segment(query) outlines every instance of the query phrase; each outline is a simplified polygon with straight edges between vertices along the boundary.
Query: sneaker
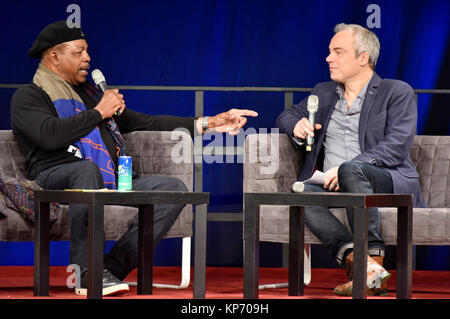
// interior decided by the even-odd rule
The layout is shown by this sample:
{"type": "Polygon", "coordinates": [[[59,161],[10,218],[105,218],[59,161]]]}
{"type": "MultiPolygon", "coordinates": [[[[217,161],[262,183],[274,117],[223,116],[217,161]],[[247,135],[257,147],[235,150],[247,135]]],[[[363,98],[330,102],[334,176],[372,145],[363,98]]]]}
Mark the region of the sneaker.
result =
{"type": "MultiPolygon", "coordinates": [[[[103,284],[102,295],[104,296],[108,296],[121,294],[129,291],[129,287],[128,284],[124,283],[115,277],[112,273],[105,269],[104,268],[103,273],[102,286],[103,284]]],[[[83,288],[87,286],[86,281],[87,283],[87,272],[84,272],[81,277],[81,287],[74,290],[77,295],[87,295],[87,288],[83,288]]]]}

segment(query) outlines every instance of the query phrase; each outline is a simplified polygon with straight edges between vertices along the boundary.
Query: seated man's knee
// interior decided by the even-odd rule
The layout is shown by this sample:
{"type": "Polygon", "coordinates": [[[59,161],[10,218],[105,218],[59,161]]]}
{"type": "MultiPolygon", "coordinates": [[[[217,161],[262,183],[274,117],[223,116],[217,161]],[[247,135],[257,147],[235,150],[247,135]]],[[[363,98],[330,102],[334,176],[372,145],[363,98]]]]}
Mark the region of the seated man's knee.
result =
{"type": "Polygon", "coordinates": [[[355,161],[345,161],[347,162],[343,162],[339,167],[338,172],[338,177],[340,177],[348,174],[352,174],[360,168],[359,163],[355,161]]]}
{"type": "Polygon", "coordinates": [[[162,188],[166,190],[179,191],[188,191],[188,189],[187,187],[182,180],[179,179],[174,177],[166,177],[162,183],[162,188]]]}
{"type": "Polygon", "coordinates": [[[78,185],[78,187],[91,188],[95,189],[104,187],[103,177],[99,168],[94,162],[88,161],[80,161],[80,168],[79,166],[80,174],[79,173],[76,182],[78,185]]]}
{"type": "Polygon", "coordinates": [[[177,178],[173,178],[174,188],[175,190],[180,191],[188,191],[188,189],[186,185],[185,185],[183,181],[177,178]]]}
{"type": "Polygon", "coordinates": [[[350,184],[355,182],[355,178],[361,174],[361,168],[360,163],[359,163],[355,161],[346,161],[339,166],[338,173],[338,179],[340,188],[344,190],[344,192],[346,187],[350,184]]]}

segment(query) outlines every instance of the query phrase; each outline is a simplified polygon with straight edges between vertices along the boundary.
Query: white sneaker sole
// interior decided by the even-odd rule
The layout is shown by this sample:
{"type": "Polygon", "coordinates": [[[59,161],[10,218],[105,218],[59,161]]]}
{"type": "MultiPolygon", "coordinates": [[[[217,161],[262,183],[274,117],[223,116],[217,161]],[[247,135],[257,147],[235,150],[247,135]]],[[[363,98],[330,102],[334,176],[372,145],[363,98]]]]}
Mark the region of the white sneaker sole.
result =
{"type": "MultiPolygon", "coordinates": [[[[129,288],[128,284],[123,283],[105,288],[102,289],[102,295],[105,296],[116,295],[128,292],[129,288]]],[[[78,295],[83,295],[83,296],[87,295],[87,289],[85,288],[76,288],[74,292],[78,295]]]]}

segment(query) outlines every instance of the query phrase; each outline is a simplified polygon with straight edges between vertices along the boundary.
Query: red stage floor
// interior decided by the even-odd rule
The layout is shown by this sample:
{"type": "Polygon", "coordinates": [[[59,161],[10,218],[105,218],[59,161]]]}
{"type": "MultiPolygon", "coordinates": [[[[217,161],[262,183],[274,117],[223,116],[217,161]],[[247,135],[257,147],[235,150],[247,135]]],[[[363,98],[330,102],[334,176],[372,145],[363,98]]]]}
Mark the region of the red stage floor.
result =
{"type": "MultiPolygon", "coordinates": [[[[298,297],[289,297],[286,288],[260,290],[260,299],[279,299],[283,298],[316,299],[346,299],[350,298],[333,295],[332,289],[346,280],[345,271],[340,269],[312,269],[312,279],[310,284],[306,286],[304,296],[298,297]]],[[[225,268],[207,267],[207,274],[206,299],[241,299],[243,295],[243,268],[225,268]]],[[[0,271],[0,299],[39,299],[33,296],[33,266],[1,266],[0,271]]],[[[413,299],[450,299],[450,271],[413,271],[413,299]]],[[[50,276],[50,296],[45,298],[56,299],[84,299],[85,297],[75,295],[72,289],[67,288],[66,281],[69,273],[66,273],[66,267],[51,267],[50,276]]],[[[188,288],[179,290],[154,288],[153,295],[137,295],[135,286],[131,286],[129,293],[109,298],[134,299],[192,299],[192,282],[193,274],[191,274],[191,282],[188,288]]],[[[159,283],[178,284],[181,277],[179,267],[154,267],[154,281],[159,283]]],[[[279,268],[260,268],[260,284],[287,282],[287,269],[279,268]]],[[[395,286],[396,280],[395,271],[391,270],[392,276],[389,282],[389,294],[385,297],[368,297],[375,299],[395,299],[395,286]]],[[[127,277],[125,281],[136,281],[136,270],[127,277]]]]}

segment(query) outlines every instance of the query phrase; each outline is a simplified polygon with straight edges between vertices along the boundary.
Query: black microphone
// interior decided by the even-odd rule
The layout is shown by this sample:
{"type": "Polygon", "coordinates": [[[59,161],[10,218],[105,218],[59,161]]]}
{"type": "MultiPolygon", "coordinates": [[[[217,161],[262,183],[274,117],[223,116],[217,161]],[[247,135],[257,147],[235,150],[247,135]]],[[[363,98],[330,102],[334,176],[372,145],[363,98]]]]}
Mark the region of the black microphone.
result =
{"type": "MultiPolygon", "coordinates": [[[[315,114],[318,110],[319,100],[317,95],[310,95],[308,98],[307,105],[307,109],[309,113],[309,121],[311,124],[314,131],[315,121],[315,114]]],[[[311,136],[307,135],[306,147],[306,151],[311,151],[312,147],[314,143],[314,137],[309,137],[311,136]]]]}
{"type": "MultiPolygon", "coordinates": [[[[100,88],[103,93],[107,90],[107,87],[106,80],[103,74],[99,69],[96,69],[91,72],[91,75],[93,79],[95,84],[100,88]]],[[[121,115],[121,111],[120,110],[115,113],[116,116],[120,116],[121,115]]]]}

